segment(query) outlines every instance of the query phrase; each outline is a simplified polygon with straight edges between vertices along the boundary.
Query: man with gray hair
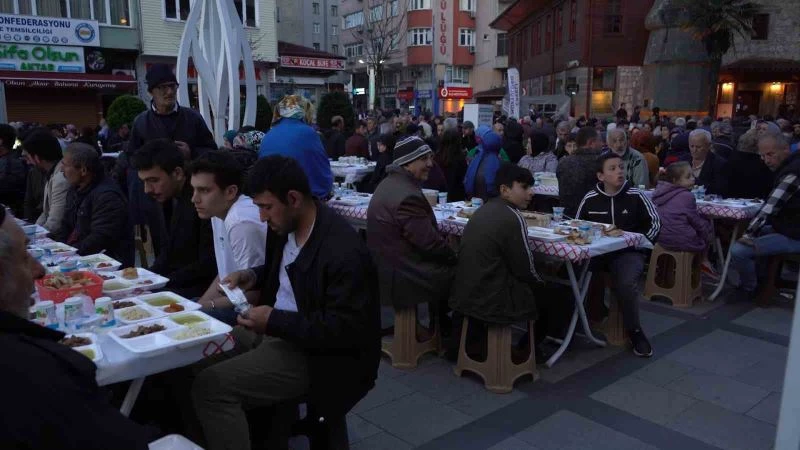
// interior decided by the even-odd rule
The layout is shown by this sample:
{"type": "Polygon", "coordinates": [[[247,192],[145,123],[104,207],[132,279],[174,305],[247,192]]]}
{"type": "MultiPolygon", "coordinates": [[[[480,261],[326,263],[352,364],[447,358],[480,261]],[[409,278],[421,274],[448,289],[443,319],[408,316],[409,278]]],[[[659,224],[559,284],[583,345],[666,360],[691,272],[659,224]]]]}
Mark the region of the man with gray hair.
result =
{"type": "Polygon", "coordinates": [[[705,186],[706,193],[718,195],[725,197],[728,193],[729,173],[727,159],[724,158],[711,152],[712,141],[712,137],[710,132],[703,129],[694,129],[689,134],[689,147],[692,159],[691,163],[691,167],[695,180],[695,184],[699,186],[705,186]]]}
{"type": "Polygon", "coordinates": [[[768,256],[795,253],[800,253],[800,196],[797,191],[800,186],[800,153],[791,153],[788,140],[779,132],[767,131],[758,137],[758,151],[766,166],[776,174],[774,186],[769,196],[756,216],[750,223],[745,233],[731,249],[732,265],[739,272],[740,290],[745,299],[751,299],[757,287],[758,278],[763,278],[765,267],[756,265],[756,260],[768,256]]]}
{"type": "Polygon", "coordinates": [[[107,396],[96,384],[96,365],[89,359],[59,342],[66,334],[41,326],[28,320],[30,300],[34,280],[44,276],[44,268],[26,252],[26,236],[4,205],[0,205],[0,312],[0,343],[4,356],[0,361],[0,372],[6,387],[0,407],[0,440],[3,448],[26,448],[97,449],[113,447],[127,450],[146,449],[149,442],[157,438],[157,431],[137,424],[127,419],[107,401],[107,396]]]}
{"type": "Polygon", "coordinates": [[[60,231],[52,236],[55,239],[77,248],[79,255],[95,254],[105,250],[107,255],[121,262],[125,268],[134,264],[133,230],[130,223],[125,196],[115,182],[105,175],[99,156],[93,147],[82,143],[72,143],[65,150],[62,165],[63,174],[71,186],[67,194],[67,204],[60,231]]]}
{"type": "Polygon", "coordinates": [[[714,153],[726,159],[730,159],[732,152],[733,154],[734,147],[732,139],[732,128],[729,123],[716,121],[711,124],[710,129],[712,136],[712,148],[714,153]]]}
{"type": "Polygon", "coordinates": [[[553,150],[556,155],[561,155],[565,154],[564,149],[571,130],[570,122],[566,120],[561,120],[556,127],[556,138],[553,144],[553,150]]]}
{"type": "Polygon", "coordinates": [[[617,128],[613,128],[608,130],[606,139],[608,147],[611,151],[620,156],[623,161],[625,168],[625,177],[634,187],[643,186],[647,187],[650,183],[647,163],[642,154],[628,145],[627,137],[624,129],[617,128]]]}

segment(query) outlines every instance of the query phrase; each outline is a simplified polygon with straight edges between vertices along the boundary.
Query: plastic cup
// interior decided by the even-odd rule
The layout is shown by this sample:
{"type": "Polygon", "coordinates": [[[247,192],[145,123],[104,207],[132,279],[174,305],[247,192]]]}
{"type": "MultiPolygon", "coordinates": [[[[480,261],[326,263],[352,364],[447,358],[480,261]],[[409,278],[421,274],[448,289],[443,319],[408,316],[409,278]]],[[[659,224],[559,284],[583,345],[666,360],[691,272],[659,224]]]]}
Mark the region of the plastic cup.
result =
{"type": "Polygon", "coordinates": [[[477,208],[483,205],[483,201],[482,199],[477,197],[473,197],[471,200],[472,206],[476,208],[477,208]]]}
{"type": "Polygon", "coordinates": [[[55,329],[58,328],[58,322],[55,305],[53,301],[46,300],[37,303],[33,306],[34,314],[34,322],[42,326],[55,329]]]}
{"type": "Polygon", "coordinates": [[[438,195],[438,202],[439,206],[445,206],[447,202],[447,192],[439,192],[438,195]]]}
{"type": "Polygon", "coordinates": [[[78,261],[76,260],[68,260],[59,264],[59,270],[63,273],[73,272],[74,271],[78,269],[78,261]]]}
{"type": "Polygon", "coordinates": [[[64,324],[66,329],[70,332],[74,332],[78,323],[83,317],[83,304],[84,302],[82,297],[70,297],[64,301],[64,324]]]}
{"type": "Polygon", "coordinates": [[[564,207],[553,207],[553,221],[557,222],[557,223],[562,221],[563,219],[564,207]]]}
{"type": "Polygon", "coordinates": [[[101,297],[95,300],[95,313],[102,318],[100,324],[101,327],[113,327],[116,323],[112,301],[111,297],[101,297]]]}

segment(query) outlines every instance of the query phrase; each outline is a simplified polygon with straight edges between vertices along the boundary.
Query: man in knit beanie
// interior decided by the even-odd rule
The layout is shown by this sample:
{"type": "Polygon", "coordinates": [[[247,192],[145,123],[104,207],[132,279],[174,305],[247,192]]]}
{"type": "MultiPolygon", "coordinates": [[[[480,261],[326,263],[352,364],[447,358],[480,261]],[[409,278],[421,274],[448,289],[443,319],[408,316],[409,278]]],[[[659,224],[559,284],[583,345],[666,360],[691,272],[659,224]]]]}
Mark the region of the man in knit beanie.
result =
{"type": "Polygon", "coordinates": [[[387,176],[377,187],[369,205],[367,216],[367,243],[378,268],[381,305],[391,305],[397,310],[413,307],[421,303],[428,303],[439,312],[440,322],[447,319],[444,314],[454,268],[456,257],[437,227],[437,222],[430,204],[421,190],[421,185],[427,178],[433,165],[431,148],[417,135],[400,138],[393,150],[394,163],[387,167],[387,176]]]}

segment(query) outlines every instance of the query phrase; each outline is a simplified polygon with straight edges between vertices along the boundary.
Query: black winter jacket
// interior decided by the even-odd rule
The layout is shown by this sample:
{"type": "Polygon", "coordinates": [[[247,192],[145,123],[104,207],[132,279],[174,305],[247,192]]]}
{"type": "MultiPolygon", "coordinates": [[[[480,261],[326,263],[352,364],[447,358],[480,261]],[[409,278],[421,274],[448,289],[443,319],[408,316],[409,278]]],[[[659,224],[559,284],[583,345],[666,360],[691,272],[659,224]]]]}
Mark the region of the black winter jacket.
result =
{"type": "Polygon", "coordinates": [[[180,195],[171,201],[171,214],[166,224],[167,234],[161,241],[161,249],[151,270],[170,279],[166,288],[189,298],[201,296],[217,274],[217,269],[214,250],[212,228],[209,220],[200,219],[191,201],[192,189],[187,179],[180,195]]]}
{"type": "Polygon", "coordinates": [[[730,176],[728,163],[726,159],[713,153],[709,152],[698,177],[694,183],[699,186],[705,186],[707,194],[715,194],[724,197],[728,197],[730,176]]]}
{"type": "Polygon", "coordinates": [[[598,183],[594,189],[586,194],[578,207],[576,218],[600,223],[613,224],[618,228],[625,231],[643,234],[649,240],[654,244],[660,231],[660,220],[655,207],[650,200],[642,191],[633,187],[627,181],[616,194],[610,195],[605,193],[602,188],[602,183],[598,183]]]}
{"type": "Polygon", "coordinates": [[[40,326],[6,312],[0,312],[0,346],[3,350],[3,357],[0,361],[0,372],[6,385],[0,405],[0,440],[3,449],[37,449],[98,450],[112,448],[123,450],[146,450],[149,442],[159,437],[157,430],[142,426],[126,418],[108,402],[105,393],[96,385],[96,365],[83,355],[57,342],[64,337],[64,333],[40,326]]]}
{"type": "Polygon", "coordinates": [[[124,195],[116,183],[108,177],[103,176],[81,191],[72,186],[67,194],[66,208],[61,228],[54,238],[77,248],[79,255],[95,254],[105,250],[107,255],[119,261],[126,267],[134,265],[134,237],[127,210],[127,202],[124,195]]]}
{"type": "Polygon", "coordinates": [[[24,199],[26,191],[26,187],[28,168],[21,158],[19,152],[12,151],[4,156],[0,156],[0,203],[10,207],[17,217],[24,217],[24,199]]]}
{"type": "Polygon", "coordinates": [[[576,216],[577,207],[587,192],[591,191],[597,182],[597,159],[601,152],[587,148],[575,150],[573,155],[567,156],[560,160],[556,172],[558,181],[559,193],[561,204],[565,209],[564,214],[571,218],[576,216]]]}
{"type": "Polygon", "coordinates": [[[212,134],[201,115],[193,109],[179,106],[176,112],[165,115],[156,113],[151,106],[148,110],[141,113],[135,118],[126,151],[132,154],[148,141],[161,138],[166,138],[176,141],[183,141],[190,146],[192,160],[210,150],[214,150],[218,148],[212,134]]]}
{"type": "MultiPolygon", "coordinates": [[[[309,406],[318,414],[325,416],[344,416],[375,384],[380,357],[380,311],[377,287],[377,275],[368,251],[361,238],[346,220],[324,205],[318,203],[316,220],[311,234],[295,260],[286,270],[291,283],[298,311],[272,310],[266,328],[266,334],[283,339],[304,349],[308,356],[310,381],[309,406]]],[[[283,250],[287,241],[287,236],[278,235],[270,229],[267,236],[266,264],[253,269],[258,276],[257,286],[262,286],[261,304],[274,305],[280,283],[279,278],[283,250]]]]}

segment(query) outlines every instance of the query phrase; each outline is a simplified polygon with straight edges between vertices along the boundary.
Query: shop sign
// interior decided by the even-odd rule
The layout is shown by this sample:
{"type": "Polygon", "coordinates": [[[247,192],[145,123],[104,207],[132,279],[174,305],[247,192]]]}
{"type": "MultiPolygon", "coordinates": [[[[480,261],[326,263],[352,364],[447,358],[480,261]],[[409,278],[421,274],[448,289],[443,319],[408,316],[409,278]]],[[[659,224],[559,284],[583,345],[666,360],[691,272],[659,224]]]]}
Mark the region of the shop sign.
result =
{"type": "Polygon", "coordinates": [[[345,70],[345,61],[341,59],[304,57],[292,56],[281,56],[281,66],[288,68],[318,69],[323,70],[345,70]]]}
{"type": "Polygon", "coordinates": [[[353,95],[365,95],[366,93],[366,88],[354,88],[353,91],[353,95]]]}
{"type": "Polygon", "coordinates": [[[380,96],[389,96],[394,95],[397,90],[397,86],[384,86],[380,87],[378,92],[380,96]]]}
{"type": "Polygon", "coordinates": [[[439,94],[440,98],[447,99],[471,99],[473,96],[473,89],[470,87],[444,87],[439,90],[439,94]]]}
{"type": "Polygon", "coordinates": [[[434,57],[434,63],[449,65],[453,64],[453,5],[456,0],[431,0],[434,7],[433,17],[434,17],[434,41],[433,45],[435,50],[434,57]]]}
{"type": "Polygon", "coordinates": [[[71,73],[84,73],[84,49],[79,47],[21,44],[0,44],[0,70],[29,71],[71,73]]]}
{"type": "Polygon", "coordinates": [[[100,47],[100,43],[98,22],[93,20],[19,15],[13,14],[0,14],[0,42],[21,43],[88,46],[100,47]]]}
{"type": "Polygon", "coordinates": [[[414,91],[412,90],[399,90],[396,95],[398,99],[399,99],[407,101],[412,101],[414,98],[414,91]]]}
{"type": "Polygon", "coordinates": [[[421,99],[428,99],[432,98],[432,95],[431,90],[420,90],[416,91],[416,98],[421,99]]]}
{"type": "Polygon", "coordinates": [[[99,89],[122,90],[134,90],[136,86],[136,82],[131,82],[125,83],[109,81],[73,80],[20,79],[8,79],[4,80],[0,80],[6,87],[24,88],[54,88],[77,89],[99,89]]]}

